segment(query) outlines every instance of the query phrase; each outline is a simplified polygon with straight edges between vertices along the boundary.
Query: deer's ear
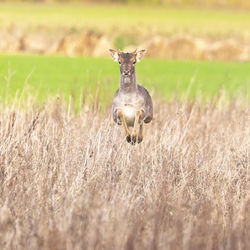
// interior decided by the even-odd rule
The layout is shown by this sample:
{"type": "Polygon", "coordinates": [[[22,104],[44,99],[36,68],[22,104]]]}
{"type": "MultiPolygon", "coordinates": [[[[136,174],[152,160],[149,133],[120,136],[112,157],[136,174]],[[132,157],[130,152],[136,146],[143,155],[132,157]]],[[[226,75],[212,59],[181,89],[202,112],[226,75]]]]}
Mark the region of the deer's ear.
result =
{"type": "Polygon", "coordinates": [[[141,50],[136,53],[136,61],[139,62],[140,62],[141,58],[145,55],[146,51],[145,49],[141,50]]]}
{"type": "Polygon", "coordinates": [[[110,54],[114,61],[118,62],[119,56],[118,52],[112,49],[109,49],[109,54],[110,54]]]}

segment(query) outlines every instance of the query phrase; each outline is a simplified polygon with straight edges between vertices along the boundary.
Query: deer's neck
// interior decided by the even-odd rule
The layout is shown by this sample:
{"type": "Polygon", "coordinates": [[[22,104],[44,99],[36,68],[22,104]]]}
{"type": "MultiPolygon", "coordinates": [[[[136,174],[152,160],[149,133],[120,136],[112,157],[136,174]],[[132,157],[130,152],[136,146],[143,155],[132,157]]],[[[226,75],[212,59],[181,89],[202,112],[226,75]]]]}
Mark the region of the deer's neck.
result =
{"type": "Polygon", "coordinates": [[[119,88],[122,93],[133,93],[133,92],[135,93],[137,89],[136,78],[135,72],[134,74],[130,75],[131,76],[125,75],[120,75],[120,84],[119,88]]]}

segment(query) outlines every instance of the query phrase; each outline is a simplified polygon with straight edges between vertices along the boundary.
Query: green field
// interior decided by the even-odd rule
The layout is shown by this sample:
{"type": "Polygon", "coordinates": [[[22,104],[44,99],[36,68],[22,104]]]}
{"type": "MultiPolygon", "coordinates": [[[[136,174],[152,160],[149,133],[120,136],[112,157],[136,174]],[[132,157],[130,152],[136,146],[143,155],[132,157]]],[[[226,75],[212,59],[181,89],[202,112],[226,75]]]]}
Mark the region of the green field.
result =
{"type": "MultiPolygon", "coordinates": [[[[6,100],[6,97],[13,97],[18,93],[24,97],[35,96],[40,103],[45,101],[49,97],[58,95],[67,98],[70,96],[79,104],[86,98],[90,103],[96,97],[96,88],[100,89],[100,93],[99,97],[102,104],[110,103],[113,95],[119,84],[119,65],[110,59],[98,58],[64,57],[58,56],[13,55],[1,55],[0,60],[0,94],[2,100],[6,100]]],[[[145,59],[136,65],[138,83],[145,85],[155,97],[161,97],[167,99],[171,99],[175,97],[189,99],[196,98],[205,100],[218,94],[219,90],[225,90],[228,96],[232,95],[236,96],[242,92],[247,97],[247,92],[250,85],[250,63],[203,62],[185,61],[172,61],[152,59],[145,59]]]]}
{"type": "Polygon", "coordinates": [[[249,40],[250,15],[248,11],[223,10],[219,9],[173,7],[167,6],[144,6],[102,5],[85,5],[63,4],[59,5],[53,4],[49,5],[33,4],[1,4],[0,6],[0,27],[20,27],[25,29],[29,29],[29,32],[38,27],[41,32],[43,28],[48,29],[53,29],[53,33],[59,32],[65,29],[71,29],[72,33],[88,29],[107,34],[111,36],[122,34],[130,35],[135,34],[142,36],[145,34],[151,35],[156,34],[167,34],[186,33],[201,36],[209,36],[210,38],[233,37],[249,40]]]}

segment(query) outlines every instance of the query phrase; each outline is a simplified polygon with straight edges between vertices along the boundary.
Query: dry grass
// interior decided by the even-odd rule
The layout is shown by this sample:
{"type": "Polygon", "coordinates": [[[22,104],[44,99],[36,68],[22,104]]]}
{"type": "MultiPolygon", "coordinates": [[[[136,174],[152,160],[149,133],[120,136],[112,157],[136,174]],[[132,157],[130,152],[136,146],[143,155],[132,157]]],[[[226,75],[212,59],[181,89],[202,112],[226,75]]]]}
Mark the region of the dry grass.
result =
{"type": "Polygon", "coordinates": [[[249,237],[250,233],[249,159],[249,109],[243,108],[233,101],[229,106],[221,108],[215,103],[202,107],[198,104],[183,104],[173,102],[164,104],[156,104],[156,112],[154,122],[145,128],[145,139],[140,145],[132,146],[126,142],[122,128],[115,125],[108,114],[101,115],[96,112],[84,112],[77,116],[70,113],[60,104],[48,105],[39,111],[35,109],[23,111],[13,108],[1,107],[0,120],[0,249],[189,249],[250,249],[249,237]]]}

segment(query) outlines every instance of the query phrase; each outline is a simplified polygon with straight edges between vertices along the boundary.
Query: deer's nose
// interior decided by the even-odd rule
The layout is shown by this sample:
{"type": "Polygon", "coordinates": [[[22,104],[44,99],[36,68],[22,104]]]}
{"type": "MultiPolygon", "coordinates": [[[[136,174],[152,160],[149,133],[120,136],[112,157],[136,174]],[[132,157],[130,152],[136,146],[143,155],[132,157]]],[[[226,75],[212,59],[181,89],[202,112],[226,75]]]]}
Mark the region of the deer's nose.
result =
{"type": "Polygon", "coordinates": [[[123,73],[125,75],[129,75],[130,71],[128,70],[124,70],[123,73]]]}

